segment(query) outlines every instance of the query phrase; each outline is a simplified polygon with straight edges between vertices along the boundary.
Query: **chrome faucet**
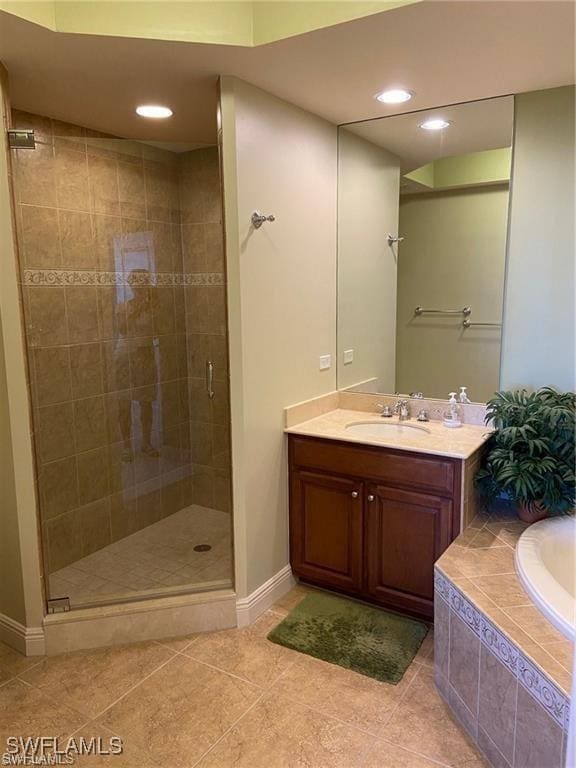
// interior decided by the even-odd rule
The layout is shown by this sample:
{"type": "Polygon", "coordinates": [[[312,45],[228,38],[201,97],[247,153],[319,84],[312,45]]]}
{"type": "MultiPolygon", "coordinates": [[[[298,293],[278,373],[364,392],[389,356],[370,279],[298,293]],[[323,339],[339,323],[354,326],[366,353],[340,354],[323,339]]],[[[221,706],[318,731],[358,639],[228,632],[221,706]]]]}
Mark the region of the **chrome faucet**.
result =
{"type": "Polygon", "coordinates": [[[410,413],[407,400],[399,398],[396,403],[393,409],[394,414],[399,416],[399,421],[410,420],[410,413]]]}

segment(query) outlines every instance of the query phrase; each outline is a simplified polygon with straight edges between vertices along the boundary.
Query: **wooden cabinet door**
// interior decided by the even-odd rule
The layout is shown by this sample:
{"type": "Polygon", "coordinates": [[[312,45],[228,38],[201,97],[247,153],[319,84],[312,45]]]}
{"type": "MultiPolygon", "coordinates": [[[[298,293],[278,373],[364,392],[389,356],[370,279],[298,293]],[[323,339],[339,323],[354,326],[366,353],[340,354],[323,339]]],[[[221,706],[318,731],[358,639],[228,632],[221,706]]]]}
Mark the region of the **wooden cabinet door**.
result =
{"type": "Polygon", "coordinates": [[[368,485],[366,493],[366,524],[365,533],[367,590],[370,596],[389,606],[407,610],[425,616],[432,616],[433,606],[433,564],[450,543],[452,512],[452,503],[449,499],[377,485],[368,485]]]}
{"type": "Polygon", "coordinates": [[[293,572],[303,578],[325,586],[331,586],[351,592],[360,592],[362,585],[363,483],[350,479],[295,469],[291,475],[290,515],[291,537],[291,561],[293,572]]]}

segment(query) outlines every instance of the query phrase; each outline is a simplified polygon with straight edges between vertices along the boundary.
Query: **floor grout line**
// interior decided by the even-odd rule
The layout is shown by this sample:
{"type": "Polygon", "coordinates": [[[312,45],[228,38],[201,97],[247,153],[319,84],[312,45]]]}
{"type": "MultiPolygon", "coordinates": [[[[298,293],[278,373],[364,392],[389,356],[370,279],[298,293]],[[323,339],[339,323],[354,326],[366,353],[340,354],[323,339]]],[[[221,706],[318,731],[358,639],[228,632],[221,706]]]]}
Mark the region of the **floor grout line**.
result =
{"type": "MultiPolygon", "coordinates": [[[[213,751],[218,744],[223,740],[244,717],[270,692],[277,681],[284,673],[285,669],[270,685],[262,689],[261,688],[261,693],[257,698],[240,717],[238,717],[222,735],[218,739],[196,762],[192,764],[191,768],[195,768],[209,753],[213,751]]],[[[295,659],[293,663],[291,666],[296,663],[295,659]]]]}
{"type": "MultiPolygon", "coordinates": [[[[267,687],[263,690],[261,695],[254,703],[218,740],[197,762],[193,764],[191,768],[195,768],[228,734],[267,694],[274,693],[274,689],[284,675],[301,660],[296,657],[290,665],[286,667],[278,677],[267,687]]],[[[294,704],[315,713],[320,716],[336,722],[350,729],[369,737],[375,741],[379,738],[370,732],[363,730],[357,726],[309,706],[297,699],[293,698],[286,694],[282,694],[290,701],[294,704]]],[[[365,760],[373,746],[372,744],[366,751],[365,760]]],[[[304,658],[308,654],[299,654],[304,658]]]]}
{"type": "Polygon", "coordinates": [[[160,665],[142,678],[106,707],[95,715],[92,719],[95,720],[101,717],[108,711],[137,688],[144,682],[169,663],[176,657],[177,653],[173,651],[173,655],[160,664],[160,665]]]}
{"type": "Polygon", "coordinates": [[[239,675],[199,659],[190,655],[185,652],[176,651],[176,654],[201,665],[220,673],[225,674],[238,680],[244,683],[246,683],[259,689],[263,689],[264,687],[253,682],[239,675]]]}
{"type": "MultiPolygon", "coordinates": [[[[372,749],[376,747],[378,743],[385,743],[419,757],[431,762],[444,768],[456,768],[455,766],[438,760],[424,753],[415,750],[408,747],[397,744],[384,737],[380,737],[376,739],[376,743],[372,749]]],[[[396,767],[400,768],[400,766],[396,767]]]]}
{"type": "Polygon", "coordinates": [[[261,694],[257,698],[241,716],[235,720],[232,724],[217,740],[207,751],[202,754],[198,760],[191,765],[191,768],[194,768],[200,764],[232,730],[258,703],[260,703],[263,698],[266,694],[268,690],[262,690],[261,694]]]}
{"type": "Polygon", "coordinates": [[[274,609],[274,607],[270,607],[272,608],[268,608],[266,612],[268,612],[272,613],[276,616],[282,617],[283,619],[287,617],[289,615],[290,611],[284,612],[281,611],[283,610],[274,609]]]}
{"type": "Polygon", "coordinates": [[[79,727],[75,729],[69,734],[69,738],[73,737],[78,733],[86,728],[90,723],[95,722],[95,718],[90,718],[79,727]]]}
{"type": "MultiPolygon", "coordinates": [[[[375,739],[380,738],[377,734],[362,727],[356,724],[351,723],[314,707],[310,706],[298,699],[293,697],[288,694],[283,694],[288,699],[295,704],[330,720],[337,722],[346,727],[361,733],[365,736],[375,739]]],[[[416,670],[414,675],[406,687],[405,691],[401,694],[388,716],[383,723],[383,728],[389,722],[396,712],[398,707],[406,695],[408,690],[414,681],[423,670],[431,670],[430,666],[414,660],[412,663],[416,665],[416,670]]],[[[297,656],[267,687],[263,688],[263,695],[268,692],[272,693],[284,675],[305,658],[316,658],[296,652],[297,656]]],[[[237,677],[236,675],[220,668],[211,665],[194,658],[194,660],[218,671],[237,677]]],[[[193,658],[184,652],[182,654],[189,658],[193,658]]],[[[238,678],[243,681],[248,682],[245,678],[238,678]]],[[[321,663],[324,660],[318,659],[321,663]]],[[[207,753],[202,756],[205,757],[207,753]]]]}
{"type": "MultiPolygon", "coordinates": [[[[376,739],[382,738],[376,734],[358,725],[345,720],[309,705],[299,699],[295,698],[289,694],[281,694],[295,704],[324,717],[339,723],[366,736],[376,739]]],[[[413,677],[407,685],[403,693],[401,694],[383,723],[381,727],[385,728],[389,723],[407,694],[414,681],[422,671],[430,668],[417,662],[412,662],[417,664],[418,668],[413,677]]],[[[291,666],[285,670],[281,674],[270,687],[269,690],[273,692],[273,689],[278,683],[282,677],[288,670],[303,659],[296,659],[291,666]]],[[[316,658],[314,657],[308,657],[308,654],[299,654],[304,658],[316,658]]],[[[381,684],[387,685],[385,682],[381,684]]]]}

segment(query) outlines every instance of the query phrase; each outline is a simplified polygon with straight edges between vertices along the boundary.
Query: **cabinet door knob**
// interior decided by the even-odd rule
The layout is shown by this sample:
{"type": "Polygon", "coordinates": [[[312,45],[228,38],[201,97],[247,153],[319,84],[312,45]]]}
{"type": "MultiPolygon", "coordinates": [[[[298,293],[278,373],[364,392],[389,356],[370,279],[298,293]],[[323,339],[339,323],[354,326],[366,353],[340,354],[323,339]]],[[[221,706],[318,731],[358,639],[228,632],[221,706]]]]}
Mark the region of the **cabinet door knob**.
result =
{"type": "Polygon", "coordinates": [[[375,496],[373,494],[369,494],[367,498],[368,500],[368,502],[373,502],[375,500],[375,496]]]}
{"type": "Polygon", "coordinates": [[[351,497],[354,499],[358,498],[359,495],[358,491],[352,491],[351,493],[351,497]]]}

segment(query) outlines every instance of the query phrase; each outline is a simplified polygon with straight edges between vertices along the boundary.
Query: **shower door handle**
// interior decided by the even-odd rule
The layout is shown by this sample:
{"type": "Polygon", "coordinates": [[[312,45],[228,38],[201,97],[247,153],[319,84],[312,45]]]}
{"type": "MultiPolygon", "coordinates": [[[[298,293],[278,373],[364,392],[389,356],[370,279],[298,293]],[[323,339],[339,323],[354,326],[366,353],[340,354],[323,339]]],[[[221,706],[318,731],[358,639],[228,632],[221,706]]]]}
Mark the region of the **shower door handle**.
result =
{"type": "Polygon", "coordinates": [[[206,387],[209,399],[214,399],[215,393],[213,388],[214,374],[214,365],[212,361],[208,360],[206,363],[206,387]]]}

